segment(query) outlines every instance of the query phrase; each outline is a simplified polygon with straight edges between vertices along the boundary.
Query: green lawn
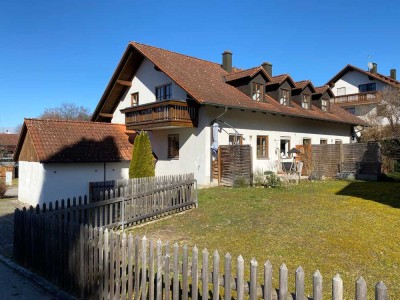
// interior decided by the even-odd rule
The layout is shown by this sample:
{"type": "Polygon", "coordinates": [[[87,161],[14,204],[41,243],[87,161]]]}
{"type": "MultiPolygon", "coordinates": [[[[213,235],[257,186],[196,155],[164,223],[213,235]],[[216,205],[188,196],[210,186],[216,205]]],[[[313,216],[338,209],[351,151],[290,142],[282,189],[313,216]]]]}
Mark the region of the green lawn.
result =
{"type": "Polygon", "coordinates": [[[177,242],[181,245],[186,243],[191,247],[195,245],[201,250],[206,247],[211,254],[216,248],[222,257],[228,251],[235,257],[241,254],[244,258],[247,266],[253,257],[259,262],[260,270],[266,259],[270,260],[274,268],[274,287],[278,287],[278,269],[282,262],[286,264],[291,275],[289,289],[294,292],[294,271],[300,264],[306,273],[306,294],[312,294],[311,283],[313,271],[319,269],[324,279],[324,298],[329,298],[331,287],[331,278],[338,272],[344,280],[345,298],[354,298],[354,283],[358,276],[362,275],[369,285],[369,297],[373,296],[373,287],[378,280],[383,280],[389,289],[391,300],[400,297],[400,181],[392,182],[365,182],[321,181],[319,182],[305,182],[288,189],[240,188],[212,188],[199,190],[199,208],[145,225],[131,228],[132,233],[166,241],[177,242]]]}

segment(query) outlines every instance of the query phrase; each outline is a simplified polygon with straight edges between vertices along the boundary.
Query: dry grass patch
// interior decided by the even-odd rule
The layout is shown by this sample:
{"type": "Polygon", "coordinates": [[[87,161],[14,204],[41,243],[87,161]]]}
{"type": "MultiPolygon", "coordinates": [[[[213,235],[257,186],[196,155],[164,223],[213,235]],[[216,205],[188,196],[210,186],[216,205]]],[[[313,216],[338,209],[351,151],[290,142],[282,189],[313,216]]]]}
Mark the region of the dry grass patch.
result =
{"type": "Polygon", "coordinates": [[[132,233],[183,244],[187,243],[191,247],[195,245],[200,249],[207,248],[211,254],[216,248],[222,256],[229,251],[234,258],[241,254],[244,258],[247,266],[253,257],[257,259],[260,267],[268,258],[274,267],[274,286],[278,287],[278,269],[282,262],[286,264],[291,275],[290,290],[294,292],[294,271],[300,265],[305,269],[307,286],[306,293],[311,295],[311,280],[313,271],[319,269],[324,279],[325,298],[330,293],[331,279],[336,273],[340,273],[344,281],[346,298],[354,298],[354,282],[361,274],[369,284],[369,296],[373,295],[373,285],[382,279],[389,288],[389,295],[394,299],[400,296],[399,278],[400,272],[400,182],[360,182],[326,181],[324,182],[305,182],[290,189],[230,188],[212,188],[199,191],[199,207],[183,214],[131,229],[132,233]]]}

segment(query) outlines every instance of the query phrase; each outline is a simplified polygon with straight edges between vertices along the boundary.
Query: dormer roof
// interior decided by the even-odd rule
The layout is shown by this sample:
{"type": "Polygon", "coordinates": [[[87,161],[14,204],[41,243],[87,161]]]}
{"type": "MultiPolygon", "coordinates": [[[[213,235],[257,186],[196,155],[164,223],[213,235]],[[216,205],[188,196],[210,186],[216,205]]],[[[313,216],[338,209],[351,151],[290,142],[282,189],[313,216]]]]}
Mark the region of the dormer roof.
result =
{"type": "Polygon", "coordinates": [[[265,78],[268,81],[270,81],[270,77],[264,69],[260,66],[252,68],[249,69],[243,70],[242,70],[231,73],[227,75],[225,75],[225,78],[226,82],[231,82],[239,79],[246,78],[252,78],[261,73],[265,78]]]}
{"type": "Polygon", "coordinates": [[[315,89],[311,81],[309,80],[305,80],[296,82],[295,81],[296,89],[300,89],[302,91],[307,87],[309,87],[313,93],[315,93],[315,89]]]}
{"type": "Polygon", "coordinates": [[[296,86],[294,81],[290,76],[289,74],[280,74],[282,75],[272,76],[270,82],[267,83],[267,86],[276,85],[280,85],[287,80],[292,87],[292,88],[296,86]]]}

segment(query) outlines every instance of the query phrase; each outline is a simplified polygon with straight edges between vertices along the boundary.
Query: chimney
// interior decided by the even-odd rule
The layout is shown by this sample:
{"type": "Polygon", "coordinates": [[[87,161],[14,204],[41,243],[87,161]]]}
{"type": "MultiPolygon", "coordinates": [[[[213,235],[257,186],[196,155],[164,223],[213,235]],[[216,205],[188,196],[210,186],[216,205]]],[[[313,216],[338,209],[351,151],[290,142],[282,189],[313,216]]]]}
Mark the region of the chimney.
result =
{"type": "Polygon", "coordinates": [[[376,74],[377,74],[377,63],[372,63],[372,69],[370,71],[371,73],[376,74]]]}
{"type": "Polygon", "coordinates": [[[397,80],[396,77],[396,69],[391,69],[390,72],[390,78],[394,79],[392,80],[397,80]]]}
{"type": "Polygon", "coordinates": [[[222,57],[222,65],[223,69],[227,71],[227,72],[231,72],[232,70],[232,52],[228,50],[227,50],[223,52],[222,57]]]}
{"type": "Polygon", "coordinates": [[[266,72],[269,76],[272,76],[272,64],[268,62],[263,62],[261,66],[262,66],[262,67],[266,72]]]}

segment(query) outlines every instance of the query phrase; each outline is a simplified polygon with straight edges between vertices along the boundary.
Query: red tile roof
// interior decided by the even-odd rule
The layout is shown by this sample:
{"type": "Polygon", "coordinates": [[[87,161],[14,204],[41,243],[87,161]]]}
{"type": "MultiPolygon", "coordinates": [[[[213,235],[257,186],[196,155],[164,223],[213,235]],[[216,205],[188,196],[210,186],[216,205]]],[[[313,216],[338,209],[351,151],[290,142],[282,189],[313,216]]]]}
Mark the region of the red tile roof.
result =
{"type": "Polygon", "coordinates": [[[305,80],[301,81],[295,82],[295,84],[297,88],[302,90],[306,88],[308,86],[310,86],[312,90],[316,90],[315,89],[311,81],[309,80],[305,80]]]}
{"type": "Polygon", "coordinates": [[[393,79],[388,76],[378,73],[375,74],[357,67],[352,65],[348,64],[340,71],[326,83],[329,85],[333,83],[334,83],[340,79],[344,74],[351,70],[360,72],[361,73],[371,77],[382,82],[395,87],[400,87],[400,81],[396,80],[393,79]]]}
{"type": "Polygon", "coordinates": [[[329,89],[329,86],[327,85],[323,85],[325,86],[315,87],[316,93],[321,93],[321,94],[325,92],[329,89]]]}
{"type": "Polygon", "coordinates": [[[17,148],[16,157],[18,157],[27,132],[30,136],[40,162],[57,163],[81,163],[104,162],[130,161],[132,153],[132,146],[129,140],[125,125],[105,123],[82,121],[59,120],[25,119],[20,139],[17,148]]]}
{"type": "Polygon", "coordinates": [[[266,78],[268,78],[270,81],[270,77],[266,72],[261,66],[256,67],[245,70],[242,70],[234,72],[231,73],[225,76],[226,82],[230,82],[235,80],[247,77],[252,77],[256,75],[256,74],[260,72],[264,74],[266,78]]]}
{"type": "Polygon", "coordinates": [[[0,136],[0,146],[16,146],[18,142],[18,140],[19,134],[13,134],[1,133],[0,136]]]}
{"type": "MultiPolygon", "coordinates": [[[[365,124],[365,122],[339,107],[340,113],[328,113],[320,111],[317,109],[306,110],[294,104],[289,107],[282,105],[267,95],[265,103],[257,102],[251,99],[250,96],[243,93],[236,88],[225,81],[225,78],[234,78],[241,72],[229,73],[222,68],[220,64],[211,62],[155,47],[134,42],[131,42],[126,51],[95,111],[92,117],[93,121],[101,119],[99,116],[101,112],[108,113],[114,113],[109,109],[113,106],[115,110],[118,99],[109,97],[116,82],[122,74],[124,78],[132,78],[136,74],[125,71],[124,64],[127,60],[130,54],[137,55],[138,51],[144,57],[148,59],[158,68],[168,76],[200,104],[220,106],[256,111],[269,112],[279,114],[351,124],[365,124]],[[113,105],[108,105],[108,109],[105,109],[107,101],[114,101],[113,105]]],[[[256,71],[259,67],[242,71],[244,75],[256,71]]],[[[337,111],[333,107],[332,112],[337,111]]]]}

